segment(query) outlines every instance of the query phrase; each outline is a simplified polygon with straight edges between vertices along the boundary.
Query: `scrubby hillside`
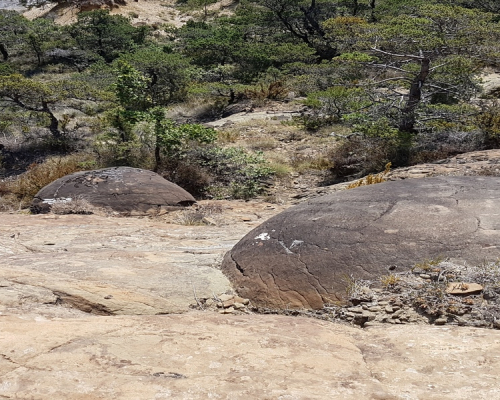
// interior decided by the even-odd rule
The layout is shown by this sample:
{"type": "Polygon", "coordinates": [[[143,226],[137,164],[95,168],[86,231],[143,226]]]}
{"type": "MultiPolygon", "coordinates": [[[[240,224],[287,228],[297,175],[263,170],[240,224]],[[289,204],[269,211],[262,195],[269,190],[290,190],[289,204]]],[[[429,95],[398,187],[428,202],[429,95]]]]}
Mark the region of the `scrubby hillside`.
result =
{"type": "Polygon", "coordinates": [[[23,206],[41,186],[69,172],[121,164],[155,170],[200,198],[248,198],[263,195],[270,201],[281,202],[280,192],[292,187],[308,187],[349,180],[384,170],[389,161],[395,167],[433,161],[464,152],[498,147],[500,122],[497,85],[484,85],[483,76],[495,77],[499,57],[500,11],[494,2],[400,1],[267,0],[215,1],[206,0],[156,1],[47,3],[28,10],[24,16],[14,11],[0,11],[0,148],[2,209],[23,206]]]}

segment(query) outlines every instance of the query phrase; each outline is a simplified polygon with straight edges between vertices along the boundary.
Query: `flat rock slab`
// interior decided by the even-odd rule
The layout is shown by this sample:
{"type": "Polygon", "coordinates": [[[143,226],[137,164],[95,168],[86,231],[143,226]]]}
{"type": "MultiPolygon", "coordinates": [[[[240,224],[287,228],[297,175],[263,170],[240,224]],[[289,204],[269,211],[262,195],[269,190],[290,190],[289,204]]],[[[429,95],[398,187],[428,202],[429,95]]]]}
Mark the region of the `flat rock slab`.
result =
{"type": "Polygon", "coordinates": [[[0,397],[46,400],[143,399],[306,399],[372,400],[419,399],[499,399],[498,374],[500,367],[500,332],[473,328],[414,326],[373,327],[365,331],[351,327],[300,317],[246,315],[230,316],[199,312],[192,312],[182,315],[93,317],[53,320],[30,316],[0,316],[0,397]]]}
{"type": "Polygon", "coordinates": [[[192,195],[177,185],[168,181],[159,175],[151,171],[128,167],[116,167],[97,170],[78,172],[63,177],[42,188],[35,196],[31,208],[33,212],[48,212],[55,201],[71,201],[75,199],[85,199],[93,206],[107,209],[122,213],[147,213],[192,205],[196,202],[192,195]]]}
{"type": "Polygon", "coordinates": [[[492,177],[454,177],[450,176],[389,182],[347,190],[318,198],[289,209],[270,219],[244,237],[225,257],[222,268],[240,295],[261,306],[275,308],[321,308],[324,304],[342,300],[350,283],[358,279],[378,281],[381,276],[407,269],[418,263],[439,257],[449,257],[457,262],[480,263],[486,261],[494,261],[500,257],[500,179],[492,177]]]}
{"type": "MultiPolygon", "coordinates": [[[[222,201],[214,204],[224,210],[215,217],[220,225],[186,226],[167,222],[159,217],[153,220],[145,218],[114,218],[91,215],[36,215],[0,214],[0,311],[17,309],[21,314],[37,309],[47,315],[63,316],[65,312],[73,316],[77,311],[98,314],[155,314],[185,312],[196,302],[195,297],[206,298],[231,290],[231,285],[219,268],[222,257],[239,239],[262,221],[279,211],[266,204],[222,201]],[[242,211],[253,212],[254,221],[241,222],[242,211]],[[68,307],[55,307],[62,303],[68,307]]],[[[176,212],[163,216],[174,220],[176,212]]]]}

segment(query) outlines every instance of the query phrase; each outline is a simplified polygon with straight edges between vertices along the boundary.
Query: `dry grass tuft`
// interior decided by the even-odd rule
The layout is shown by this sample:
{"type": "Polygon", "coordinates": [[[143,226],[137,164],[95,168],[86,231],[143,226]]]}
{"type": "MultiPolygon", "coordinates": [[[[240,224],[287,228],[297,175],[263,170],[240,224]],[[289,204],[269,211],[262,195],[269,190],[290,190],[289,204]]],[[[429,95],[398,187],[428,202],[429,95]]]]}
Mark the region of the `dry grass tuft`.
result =
{"type": "Polygon", "coordinates": [[[345,188],[347,189],[351,189],[356,188],[362,186],[374,184],[381,183],[386,181],[386,175],[390,172],[391,164],[390,162],[385,165],[385,170],[377,174],[370,174],[364,178],[356,181],[350,184],[345,188]]]}
{"type": "Polygon", "coordinates": [[[0,183],[0,210],[12,210],[13,206],[18,209],[26,207],[31,201],[38,191],[50,183],[66,175],[79,171],[87,170],[91,169],[95,166],[88,155],[70,155],[63,157],[53,157],[40,164],[32,164],[25,173],[10,181],[0,183]]]}
{"type": "Polygon", "coordinates": [[[196,205],[189,209],[183,210],[177,213],[176,214],[172,222],[181,225],[190,226],[213,225],[221,225],[220,215],[222,214],[223,210],[222,206],[216,202],[212,202],[201,205],[196,205]]]}
{"type": "Polygon", "coordinates": [[[81,197],[79,197],[69,200],[56,200],[51,206],[51,212],[58,215],[73,214],[87,215],[94,214],[96,210],[94,206],[90,204],[87,200],[81,197]]]}
{"type": "Polygon", "coordinates": [[[401,279],[400,277],[393,274],[388,274],[390,275],[385,275],[380,277],[380,281],[382,285],[386,288],[390,287],[394,287],[401,279]]]}

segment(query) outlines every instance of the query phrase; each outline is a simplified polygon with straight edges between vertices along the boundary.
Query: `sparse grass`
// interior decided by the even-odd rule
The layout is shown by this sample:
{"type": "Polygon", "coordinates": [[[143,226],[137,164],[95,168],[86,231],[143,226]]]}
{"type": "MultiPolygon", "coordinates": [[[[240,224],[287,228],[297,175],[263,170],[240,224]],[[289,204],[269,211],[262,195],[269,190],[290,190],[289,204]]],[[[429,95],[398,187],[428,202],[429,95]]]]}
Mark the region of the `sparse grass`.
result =
{"type": "Polygon", "coordinates": [[[180,225],[191,226],[198,226],[205,225],[205,222],[203,221],[204,215],[196,210],[184,210],[179,212],[174,222],[180,225]]]}
{"type": "Polygon", "coordinates": [[[269,167],[273,170],[274,174],[275,177],[279,179],[287,177],[292,172],[292,168],[288,165],[284,163],[276,162],[269,162],[269,167]]]}
{"type": "Polygon", "coordinates": [[[297,154],[291,159],[291,165],[296,172],[302,173],[311,170],[321,170],[319,171],[330,169],[333,165],[331,161],[328,157],[323,154],[305,156],[297,154]]]}
{"type": "Polygon", "coordinates": [[[218,132],[218,143],[223,144],[231,143],[235,143],[238,139],[240,135],[238,131],[229,129],[227,130],[222,130],[218,132]]]}
{"type": "Polygon", "coordinates": [[[370,284],[371,286],[371,281],[356,279],[351,275],[345,274],[341,277],[341,281],[345,284],[345,287],[347,298],[360,298],[364,296],[369,290],[370,284]]]}
{"type": "Polygon", "coordinates": [[[390,275],[385,275],[380,277],[379,279],[384,288],[393,287],[399,282],[400,282],[401,278],[399,276],[392,274],[388,274],[390,275]]]}
{"type": "Polygon", "coordinates": [[[219,218],[223,211],[222,206],[216,202],[200,205],[196,205],[189,209],[183,210],[178,212],[173,222],[181,225],[190,226],[196,226],[216,224],[220,223],[219,218]]]}
{"type": "Polygon", "coordinates": [[[268,137],[264,137],[262,138],[258,138],[247,141],[247,145],[250,149],[258,151],[258,150],[263,151],[275,149],[278,145],[278,142],[272,138],[268,137]]]}
{"type": "Polygon", "coordinates": [[[427,259],[420,263],[415,264],[412,268],[412,272],[416,270],[429,271],[430,271],[436,268],[440,263],[444,261],[443,257],[439,257],[429,260],[427,259]]]}
{"type": "Polygon", "coordinates": [[[250,88],[245,91],[245,95],[249,98],[259,103],[265,100],[272,100],[283,99],[288,95],[288,90],[284,82],[280,81],[276,81],[268,84],[261,83],[252,88],[250,88]]]}
{"type": "Polygon", "coordinates": [[[54,214],[62,215],[67,214],[75,214],[88,215],[96,213],[95,207],[90,204],[87,200],[81,197],[77,197],[70,200],[57,200],[51,205],[51,209],[50,211],[54,214]]]}

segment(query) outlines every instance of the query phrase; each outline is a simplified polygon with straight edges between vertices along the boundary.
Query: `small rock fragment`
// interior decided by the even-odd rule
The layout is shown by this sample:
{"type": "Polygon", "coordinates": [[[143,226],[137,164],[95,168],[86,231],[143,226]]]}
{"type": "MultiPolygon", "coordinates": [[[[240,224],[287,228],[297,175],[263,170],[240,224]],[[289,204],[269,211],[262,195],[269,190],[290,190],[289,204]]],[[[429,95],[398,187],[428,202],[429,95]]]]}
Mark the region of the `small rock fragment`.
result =
{"type": "Polygon", "coordinates": [[[228,308],[234,305],[235,303],[234,298],[223,302],[222,304],[223,308],[228,308]]]}
{"type": "Polygon", "coordinates": [[[449,284],[446,290],[446,293],[456,295],[463,295],[478,294],[483,290],[483,286],[479,284],[475,283],[454,282],[449,284]]]}
{"type": "Polygon", "coordinates": [[[203,217],[202,220],[203,223],[207,225],[217,225],[216,221],[213,218],[209,217],[203,217]]]}
{"type": "Polygon", "coordinates": [[[240,303],[246,305],[250,304],[249,303],[249,299],[244,298],[237,296],[235,296],[234,299],[235,302],[240,303]]]}
{"type": "Polygon", "coordinates": [[[221,302],[224,302],[234,298],[234,295],[222,294],[218,296],[218,297],[221,302]]]}

